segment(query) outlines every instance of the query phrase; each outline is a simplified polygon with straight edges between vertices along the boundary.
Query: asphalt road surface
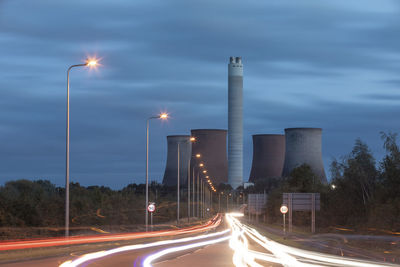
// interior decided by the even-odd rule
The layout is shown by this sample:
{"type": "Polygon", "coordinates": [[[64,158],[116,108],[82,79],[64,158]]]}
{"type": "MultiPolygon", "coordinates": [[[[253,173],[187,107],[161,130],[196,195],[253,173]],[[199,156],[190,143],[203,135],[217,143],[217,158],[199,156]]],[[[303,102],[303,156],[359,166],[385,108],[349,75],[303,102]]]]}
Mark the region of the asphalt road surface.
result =
{"type": "Polygon", "coordinates": [[[2,265],[7,267],[32,266],[38,266],[43,267],[50,266],[73,267],[77,266],[84,267],[98,267],[102,266],[121,267],[127,266],[160,267],[184,266],[192,267],[199,266],[203,267],[220,266],[286,266],[297,267],[308,266],[351,266],[358,267],[395,266],[399,265],[341,256],[305,250],[279,244],[261,234],[255,229],[243,223],[239,220],[242,215],[238,214],[227,214],[225,222],[214,228],[184,236],[180,235],[161,241],[143,239],[138,244],[121,246],[102,251],[86,254],[79,257],[67,257],[53,258],[2,265]]]}

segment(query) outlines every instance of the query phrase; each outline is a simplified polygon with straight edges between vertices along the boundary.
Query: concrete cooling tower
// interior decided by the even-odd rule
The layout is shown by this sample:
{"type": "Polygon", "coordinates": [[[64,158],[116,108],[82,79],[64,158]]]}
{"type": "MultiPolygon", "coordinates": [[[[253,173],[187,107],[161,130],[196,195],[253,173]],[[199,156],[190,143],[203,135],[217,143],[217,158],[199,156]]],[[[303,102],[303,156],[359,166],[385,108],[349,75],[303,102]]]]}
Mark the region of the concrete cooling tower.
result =
{"type": "Polygon", "coordinates": [[[179,145],[179,165],[180,173],[179,171],[180,179],[180,185],[186,184],[188,175],[188,167],[189,161],[191,154],[191,145],[190,136],[186,135],[172,135],[167,137],[168,149],[167,156],[167,160],[166,167],[163,180],[163,184],[167,186],[177,186],[178,166],[178,143],[179,145]]]}
{"type": "Polygon", "coordinates": [[[294,168],[298,167],[303,164],[309,165],[317,177],[319,177],[322,183],[327,183],[327,181],[324,169],[322,158],[322,128],[286,128],[285,133],[286,148],[284,166],[282,176],[289,176],[291,172],[294,168]]]}
{"type": "Polygon", "coordinates": [[[251,171],[249,179],[249,182],[253,182],[260,179],[264,180],[270,178],[274,178],[281,177],[282,172],[284,163],[285,155],[285,136],[277,134],[260,134],[258,135],[253,135],[253,158],[251,171]]]}
{"type": "Polygon", "coordinates": [[[228,181],[234,190],[235,189],[243,184],[243,67],[241,57],[230,57],[230,62],[228,65],[228,159],[229,163],[228,168],[228,181]]]}
{"type": "Polygon", "coordinates": [[[227,131],[218,129],[196,129],[191,131],[191,135],[195,138],[195,142],[192,143],[192,157],[195,158],[196,154],[200,154],[201,158],[192,161],[194,167],[195,163],[197,168],[199,162],[204,164],[207,174],[210,178],[213,184],[217,186],[221,183],[225,183],[228,181],[227,176],[227,154],[226,156],[227,131]]]}

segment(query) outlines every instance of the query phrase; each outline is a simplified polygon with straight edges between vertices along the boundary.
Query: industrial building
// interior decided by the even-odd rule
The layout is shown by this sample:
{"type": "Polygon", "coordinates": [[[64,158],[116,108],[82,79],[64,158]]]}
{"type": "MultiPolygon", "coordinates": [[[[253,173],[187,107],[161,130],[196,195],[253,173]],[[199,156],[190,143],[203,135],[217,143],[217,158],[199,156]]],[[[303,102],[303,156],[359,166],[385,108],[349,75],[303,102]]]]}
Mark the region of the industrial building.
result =
{"type": "Polygon", "coordinates": [[[225,183],[228,181],[227,172],[228,165],[226,152],[227,150],[226,146],[227,138],[227,131],[219,129],[195,129],[191,131],[191,136],[195,138],[195,140],[192,144],[192,167],[195,167],[196,173],[200,171],[206,170],[207,171],[206,175],[208,175],[212,182],[216,186],[221,183],[225,183]],[[204,167],[200,169],[198,165],[199,163],[203,163],[204,167]],[[196,158],[197,153],[202,156],[200,158],[196,158]]]}
{"type": "Polygon", "coordinates": [[[228,65],[228,183],[235,189],[239,186],[243,185],[243,67],[241,57],[230,57],[230,62],[228,65]]]}
{"type": "Polygon", "coordinates": [[[295,168],[305,164],[309,165],[316,176],[320,179],[322,183],[327,183],[327,182],[322,159],[322,128],[287,128],[285,131],[285,158],[282,176],[286,177],[290,175],[291,171],[295,168]]]}
{"type": "Polygon", "coordinates": [[[251,172],[250,173],[249,182],[254,182],[261,179],[264,180],[271,178],[281,177],[282,172],[285,158],[285,135],[277,134],[258,134],[252,136],[253,142],[253,155],[251,172]]]}
{"type": "Polygon", "coordinates": [[[167,137],[168,148],[167,155],[167,159],[165,171],[163,180],[163,184],[167,186],[177,186],[178,168],[178,145],[179,147],[179,176],[180,184],[183,185],[187,183],[189,163],[190,158],[192,149],[189,135],[171,135],[167,137]]]}

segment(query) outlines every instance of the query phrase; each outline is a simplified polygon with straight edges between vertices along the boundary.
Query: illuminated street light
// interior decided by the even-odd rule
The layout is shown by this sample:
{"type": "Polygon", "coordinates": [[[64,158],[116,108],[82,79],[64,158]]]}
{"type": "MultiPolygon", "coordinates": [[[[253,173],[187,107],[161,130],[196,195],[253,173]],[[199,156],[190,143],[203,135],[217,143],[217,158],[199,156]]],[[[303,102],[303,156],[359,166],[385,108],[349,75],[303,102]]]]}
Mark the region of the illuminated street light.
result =
{"type": "Polygon", "coordinates": [[[66,133],[66,179],[65,181],[66,185],[65,186],[66,190],[65,203],[65,236],[68,237],[69,235],[69,176],[70,144],[70,102],[69,97],[70,93],[69,76],[71,69],[77,67],[82,67],[86,66],[89,67],[93,67],[97,64],[97,60],[93,59],[87,59],[85,64],[80,64],[72,65],[68,68],[67,73],[67,110],[66,133]]]}
{"type": "Polygon", "coordinates": [[[86,64],[86,66],[93,67],[95,67],[98,63],[97,59],[87,59],[86,64]]]}
{"type": "MultiPolygon", "coordinates": [[[[193,142],[197,141],[196,140],[196,138],[194,137],[190,137],[190,141],[193,142]]],[[[199,153],[199,155],[200,155],[200,154],[199,153]]]]}
{"type": "Polygon", "coordinates": [[[206,174],[207,172],[207,170],[203,170],[203,173],[206,174]]]}
{"type": "Polygon", "coordinates": [[[204,167],[204,164],[202,163],[199,164],[200,167],[204,167]]]}
{"type": "Polygon", "coordinates": [[[145,212],[145,219],[146,231],[148,231],[148,210],[147,208],[149,203],[148,200],[148,169],[149,155],[148,157],[149,151],[148,153],[149,147],[149,121],[152,119],[160,119],[165,120],[168,118],[168,114],[166,113],[162,113],[161,115],[149,117],[146,122],[146,166],[146,193],[145,212]]]}
{"type": "Polygon", "coordinates": [[[201,156],[201,154],[196,154],[196,158],[200,158],[201,156]]]}

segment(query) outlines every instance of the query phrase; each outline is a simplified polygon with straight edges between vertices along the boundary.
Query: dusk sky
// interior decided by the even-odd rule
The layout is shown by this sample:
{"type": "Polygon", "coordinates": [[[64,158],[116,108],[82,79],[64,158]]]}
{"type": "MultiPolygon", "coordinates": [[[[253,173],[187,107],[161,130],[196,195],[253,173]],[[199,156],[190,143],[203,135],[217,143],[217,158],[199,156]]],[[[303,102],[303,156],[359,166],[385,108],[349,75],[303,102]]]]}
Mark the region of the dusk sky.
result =
{"type": "Polygon", "coordinates": [[[60,186],[64,186],[65,166],[66,72],[69,65],[83,63],[88,55],[101,58],[101,66],[95,70],[76,68],[71,71],[71,180],[86,185],[105,185],[117,189],[134,182],[143,184],[145,169],[145,132],[146,118],[162,111],[168,111],[172,118],[167,122],[151,120],[150,151],[150,179],[162,182],[167,152],[166,136],[173,134],[190,134],[190,129],[207,128],[227,129],[227,66],[230,56],[241,56],[244,64],[244,180],[248,179],[252,157],[252,134],[271,133],[284,133],[284,127],[323,127],[323,155],[327,176],[332,158],[342,156],[351,151],[355,139],[359,137],[368,144],[378,160],[384,155],[379,131],[400,132],[400,0],[272,1],[250,0],[246,1],[124,0],[71,0],[67,1],[21,0],[0,0],[0,184],[14,179],[47,179],[60,186]]]}

